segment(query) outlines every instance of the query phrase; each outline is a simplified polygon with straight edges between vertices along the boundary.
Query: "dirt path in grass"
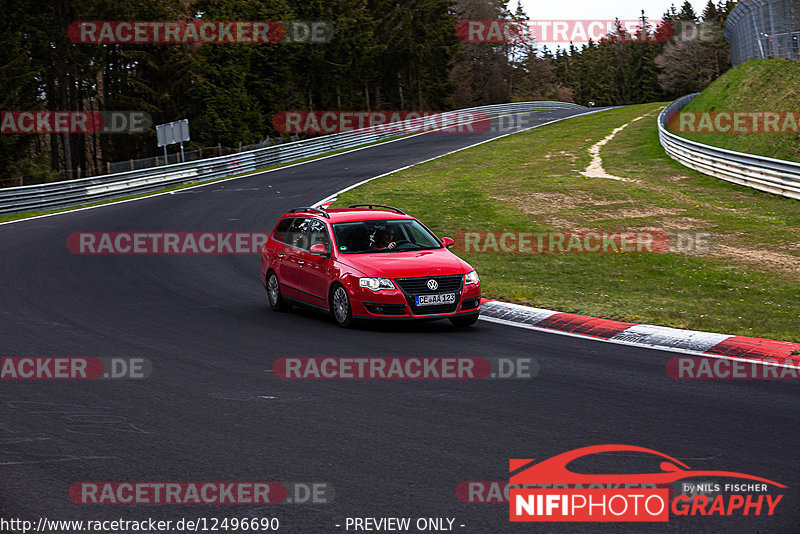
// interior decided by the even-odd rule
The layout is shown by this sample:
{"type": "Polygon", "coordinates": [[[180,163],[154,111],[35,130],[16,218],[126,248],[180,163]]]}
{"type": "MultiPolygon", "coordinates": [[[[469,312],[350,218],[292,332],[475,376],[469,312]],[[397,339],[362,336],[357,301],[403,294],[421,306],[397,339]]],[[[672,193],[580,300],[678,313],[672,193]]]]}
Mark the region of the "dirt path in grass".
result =
{"type": "Polygon", "coordinates": [[[617,180],[622,181],[632,181],[629,179],[616,176],[607,173],[603,167],[602,158],[600,155],[601,148],[610,141],[621,131],[631,124],[640,120],[651,114],[651,112],[638,117],[623,125],[614,129],[610,134],[590,147],[588,151],[592,158],[590,163],[585,170],[580,172],[581,175],[590,178],[600,178],[617,180]]]}

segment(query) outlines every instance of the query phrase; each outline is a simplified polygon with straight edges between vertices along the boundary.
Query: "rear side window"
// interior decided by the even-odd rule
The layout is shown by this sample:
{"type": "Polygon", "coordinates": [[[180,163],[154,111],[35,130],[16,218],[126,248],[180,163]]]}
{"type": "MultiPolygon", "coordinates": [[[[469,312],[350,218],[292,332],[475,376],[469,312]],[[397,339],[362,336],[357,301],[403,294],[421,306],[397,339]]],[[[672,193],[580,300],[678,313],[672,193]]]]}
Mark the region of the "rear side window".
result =
{"type": "Polygon", "coordinates": [[[308,249],[308,231],[310,219],[306,218],[295,218],[287,231],[285,243],[291,246],[302,249],[308,249]]]}
{"type": "Polygon", "coordinates": [[[273,238],[277,241],[284,243],[287,243],[287,234],[291,225],[297,218],[288,217],[281,220],[278,224],[273,232],[273,238]]]}

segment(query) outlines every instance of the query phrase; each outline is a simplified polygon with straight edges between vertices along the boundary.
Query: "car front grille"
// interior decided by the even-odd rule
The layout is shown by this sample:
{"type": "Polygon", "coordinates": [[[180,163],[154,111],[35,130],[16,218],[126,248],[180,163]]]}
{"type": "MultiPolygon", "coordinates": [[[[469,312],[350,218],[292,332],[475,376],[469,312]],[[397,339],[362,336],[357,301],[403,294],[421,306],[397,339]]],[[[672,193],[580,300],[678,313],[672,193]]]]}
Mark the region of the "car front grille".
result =
{"type": "Polygon", "coordinates": [[[427,315],[453,313],[456,310],[461,297],[463,280],[463,276],[459,275],[450,275],[446,276],[433,276],[409,278],[397,279],[395,281],[403,292],[413,315],[427,315]],[[415,295],[419,295],[442,294],[443,293],[455,293],[455,302],[453,303],[432,305],[428,306],[415,306],[415,295]],[[438,287],[434,290],[429,289],[427,284],[430,279],[436,280],[438,287]]]}
{"type": "Polygon", "coordinates": [[[460,291],[462,286],[463,276],[459,275],[453,276],[439,276],[421,277],[397,279],[396,282],[404,292],[412,294],[427,294],[450,293],[460,291]],[[432,279],[438,283],[438,288],[435,290],[428,289],[427,282],[432,279]]]}

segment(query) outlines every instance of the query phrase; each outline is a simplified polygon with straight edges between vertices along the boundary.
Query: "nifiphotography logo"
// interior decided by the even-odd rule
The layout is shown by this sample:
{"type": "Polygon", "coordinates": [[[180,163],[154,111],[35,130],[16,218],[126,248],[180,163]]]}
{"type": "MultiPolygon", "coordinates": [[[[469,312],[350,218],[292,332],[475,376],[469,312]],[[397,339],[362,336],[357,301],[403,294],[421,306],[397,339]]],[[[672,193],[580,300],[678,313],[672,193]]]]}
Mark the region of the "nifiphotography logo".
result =
{"type": "Polygon", "coordinates": [[[787,488],[782,484],[753,475],[727,471],[694,470],[682,462],[661,452],[637,446],[614,444],[606,444],[575,449],[537,463],[532,459],[509,459],[510,481],[509,520],[513,522],[669,522],[670,512],[677,516],[772,516],[785,495],[768,493],[770,487],[787,488]],[[661,457],[660,472],[631,474],[585,474],[571,471],[567,467],[571,462],[594,454],[615,452],[642,453],[661,457]],[[703,488],[717,495],[701,494],[687,495],[686,492],[697,493],[698,484],[681,482],[681,494],[671,496],[669,485],[682,480],[703,477],[703,488]],[[724,483],[707,483],[708,477],[733,479],[724,483]]]}

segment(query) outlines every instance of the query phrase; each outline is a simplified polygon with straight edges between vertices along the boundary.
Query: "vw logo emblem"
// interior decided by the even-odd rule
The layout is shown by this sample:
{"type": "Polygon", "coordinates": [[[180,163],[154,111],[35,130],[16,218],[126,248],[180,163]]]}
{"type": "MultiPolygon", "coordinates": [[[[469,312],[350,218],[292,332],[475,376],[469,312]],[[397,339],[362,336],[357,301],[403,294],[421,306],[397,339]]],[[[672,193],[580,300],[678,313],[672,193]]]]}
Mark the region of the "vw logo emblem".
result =
{"type": "Polygon", "coordinates": [[[427,287],[431,290],[436,290],[438,287],[438,282],[434,279],[429,279],[427,282],[427,287]]]}

